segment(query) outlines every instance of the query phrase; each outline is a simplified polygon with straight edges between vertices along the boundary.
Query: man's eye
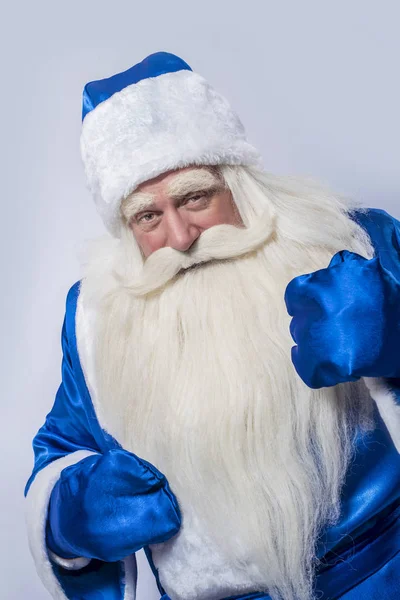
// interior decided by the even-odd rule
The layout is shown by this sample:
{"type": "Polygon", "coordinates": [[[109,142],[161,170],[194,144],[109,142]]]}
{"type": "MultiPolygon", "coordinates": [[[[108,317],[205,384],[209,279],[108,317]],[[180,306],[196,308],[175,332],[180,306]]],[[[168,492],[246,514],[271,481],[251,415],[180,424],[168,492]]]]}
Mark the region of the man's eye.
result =
{"type": "Polygon", "coordinates": [[[187,203],[191,201],[197,201],[203,198],[204,198],[204,194],[197,194],[187,198],[185,201],[185,203],[187,203]]]}
{"type": "Polygon", "coordinates": [[[151,222],[152,218],[153,216],[154,218],[154,213],[144,213],[144,214],[140,216],[137,218],[137,222],[139,223],[143,221],[149,223],[147,222],[151,222]],[[149,217],[151,218],[148,218],[149,217]]]}

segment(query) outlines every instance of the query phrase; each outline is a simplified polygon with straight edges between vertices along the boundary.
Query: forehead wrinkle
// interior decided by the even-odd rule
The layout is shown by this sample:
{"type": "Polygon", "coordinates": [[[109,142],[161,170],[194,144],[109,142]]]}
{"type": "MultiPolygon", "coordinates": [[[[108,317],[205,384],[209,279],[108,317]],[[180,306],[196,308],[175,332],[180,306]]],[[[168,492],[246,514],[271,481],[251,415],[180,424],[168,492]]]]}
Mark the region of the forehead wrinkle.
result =
{"type": "Polygon", "coordinates": [[[206,168],[199,168],[177,174],[172,181],[168,184],[167,189],[168,194],[173,198],[182,196],[190,192],[213,187],[221,183],[216,175],[206,168]]]}

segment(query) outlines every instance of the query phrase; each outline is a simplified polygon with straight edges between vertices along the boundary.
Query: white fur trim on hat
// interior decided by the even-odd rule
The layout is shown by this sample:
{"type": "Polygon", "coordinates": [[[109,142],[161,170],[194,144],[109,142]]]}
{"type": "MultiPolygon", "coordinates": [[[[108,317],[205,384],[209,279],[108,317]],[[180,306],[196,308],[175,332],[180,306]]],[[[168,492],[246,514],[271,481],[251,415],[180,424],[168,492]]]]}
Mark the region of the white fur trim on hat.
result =
{"type": "Polygon", "coordinates": [[[213,89],[202,76],[191,71],[183,70],[141,80],[126,87],[101,103],[84,118],[81,136],[81,152],[89,189],[92,193],[99,212],[108,230],[117,237],[121,234],[119,209],[122,199],[126,197],[141,183],[170,170],[191,165],[244,164],[261,166],[261,157],[257,150],[247,142],[243,125],[225,98],[213,89]]]}

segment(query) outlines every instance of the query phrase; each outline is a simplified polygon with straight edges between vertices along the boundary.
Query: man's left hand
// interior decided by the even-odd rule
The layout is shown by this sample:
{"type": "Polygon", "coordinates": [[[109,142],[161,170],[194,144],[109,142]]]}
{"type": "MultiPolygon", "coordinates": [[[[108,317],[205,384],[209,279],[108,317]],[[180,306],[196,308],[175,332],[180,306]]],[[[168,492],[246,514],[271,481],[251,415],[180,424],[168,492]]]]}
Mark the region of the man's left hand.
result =
{"type": "Polygon", "coordinates": [[[343,250],[334,255],[328,267],[309,274],[301,275],[291,280],[286,289],[284,297],[288,313],[293,317],[290,324],[290,332],[296,344],[292,349],[292,361],[300,377],[311,388],[325,387],[348,381],[354,381],[362,377],[400,377],[400,281],[382,265],[378,256],[369,260],[353,252],[343,250]]]}

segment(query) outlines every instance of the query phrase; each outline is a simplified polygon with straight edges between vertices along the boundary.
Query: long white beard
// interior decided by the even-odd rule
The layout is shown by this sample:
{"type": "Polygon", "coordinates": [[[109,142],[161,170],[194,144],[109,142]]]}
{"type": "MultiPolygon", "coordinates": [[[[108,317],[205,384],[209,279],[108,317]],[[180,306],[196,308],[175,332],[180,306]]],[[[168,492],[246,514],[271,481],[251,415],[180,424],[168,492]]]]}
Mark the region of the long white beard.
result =
{"type": "MultiPolygon", "coordinates": [[[[358,426],[368,426],[371,406],[359,392],[360,384],[347,384],[319,390],[311,390],[298,377],[291,362],[290,351],[293,344],[289,331],[290,319],[283,300],[285,287],[293,276],[327,266],[333,252],[326,248],[303,248],[277,235],[260,249],[235,259],[206,263],[179,275],[157,293],[138,298],[114,280],[113,289],[99,301],[95,346],[97,386],[103,420],[125,448],[150,461],[166,475],[183,511],[193,511],[200,520],[212,543],[218,546],[233,566],[253,565],[259,577],[259,584],[275,600],[308,600],[312,595],[316,540],[322,526],[337,521],[340,508],[340,493],[353,448],[353,437],[358,426]]],[[[352,249],[351,239],[345,247],[352,249]]]]}

